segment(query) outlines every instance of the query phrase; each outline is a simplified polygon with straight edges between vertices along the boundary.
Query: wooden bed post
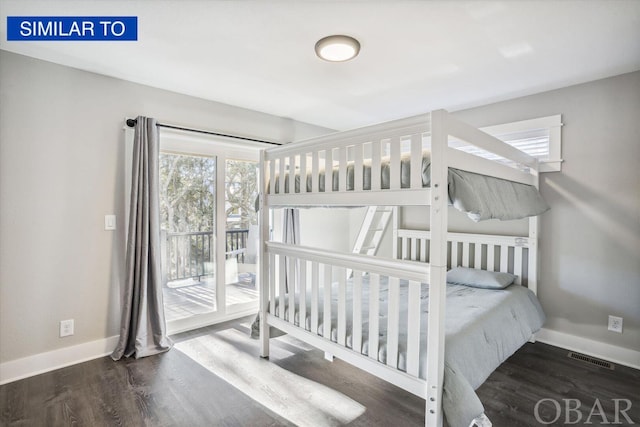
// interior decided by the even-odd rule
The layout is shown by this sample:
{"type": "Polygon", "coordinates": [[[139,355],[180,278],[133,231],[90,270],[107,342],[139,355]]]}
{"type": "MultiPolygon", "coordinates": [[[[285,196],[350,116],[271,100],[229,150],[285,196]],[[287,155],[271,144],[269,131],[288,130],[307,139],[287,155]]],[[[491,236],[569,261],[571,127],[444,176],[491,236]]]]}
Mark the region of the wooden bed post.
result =
{"type": "Polygon", "coordinates": [[[269,182],[268,175],[268,169],[266,163],[266,154],[265,150],[261,150],[260,154],[259,169],[259,190],[258,200],[259,214],[258,216],[259,226],[258,272],[257,281],[260,294],[260,356],[264,358],[269,358],[269,327],[267,323],[267,317],[269,301],[269,262],[266,247],[266,243],[269,239],[269,209],[266,203],[267,186],[269,182]]]}
{"type": "Polygon", "coordinates": [[[430,245],[429,288],[429,305],[427,339],[427,374],[426,410],[425,425],[431,427],[441,427],[443,423],[442,395],[444,368],[445,323],[446,282],[447,264],[447,235],[448,219],[447,215],[448,199],[448,169],[447,162],[448,136],[446,124],[448,114],[443,110],[431,111],[431,161],[430,224],[431,236],[430,245]]]}
{"type": "MultiPolygon", "coordinates": [[[[531,216],[529,219],[529,233],[528,273],[528,280],[527,287],[537,295],[538,267],[538,244],[539,224],[539,220],[538,216],[531,216]]],[[[535,187],[539,190],[539,164],[537,164],[534,172],[535,178],[535,187]]]]}

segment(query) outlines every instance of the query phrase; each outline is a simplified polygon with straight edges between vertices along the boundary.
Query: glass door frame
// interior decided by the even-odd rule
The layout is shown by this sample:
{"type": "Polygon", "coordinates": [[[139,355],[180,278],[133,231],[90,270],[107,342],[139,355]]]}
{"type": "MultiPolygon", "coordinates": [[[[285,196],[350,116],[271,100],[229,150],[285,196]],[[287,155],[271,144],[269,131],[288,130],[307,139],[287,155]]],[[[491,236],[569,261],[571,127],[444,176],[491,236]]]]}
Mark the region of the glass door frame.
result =
{"type": "Polygon", "coordinates": [[[225,268],[226,217],[225,202],[225,188],[226,166],[227,160],[237,160],[258,162],[260,150],[265,148],[263,144],[240,141],[228,138],[166,128],[160,128],[160,151],[178,154],[209,156],[216,156],[216,210],[214,219],[215,229],[214,241],[216,246],[215,257],[216,305],[217,309],[213,312],[167,322],[168,334],[173,334],[257,313],[259,304],[258,298],[254,303],[240,304],[232,306],[232,310],[228,310],[226,299],[225,268]]]}

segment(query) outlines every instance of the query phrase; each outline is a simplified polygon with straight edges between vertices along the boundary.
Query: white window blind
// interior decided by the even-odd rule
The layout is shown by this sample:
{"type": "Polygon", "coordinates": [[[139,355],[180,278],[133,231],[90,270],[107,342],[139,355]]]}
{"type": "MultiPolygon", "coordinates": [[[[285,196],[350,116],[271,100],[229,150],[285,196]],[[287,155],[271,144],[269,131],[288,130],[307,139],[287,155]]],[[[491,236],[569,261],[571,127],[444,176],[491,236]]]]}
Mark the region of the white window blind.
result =
{"type": "MultiPolygon", "coordinates": [[[[530,155],[537,158],[540,162],[540,172],[560,171],[562,162],[561,153],[561,115],[540,118],[481,128],[484,131],[530,155]]],[[[451,142],[451,146],[465,152],[496,161],[510,162],[506,159],[462,141],[451,142]]]]}

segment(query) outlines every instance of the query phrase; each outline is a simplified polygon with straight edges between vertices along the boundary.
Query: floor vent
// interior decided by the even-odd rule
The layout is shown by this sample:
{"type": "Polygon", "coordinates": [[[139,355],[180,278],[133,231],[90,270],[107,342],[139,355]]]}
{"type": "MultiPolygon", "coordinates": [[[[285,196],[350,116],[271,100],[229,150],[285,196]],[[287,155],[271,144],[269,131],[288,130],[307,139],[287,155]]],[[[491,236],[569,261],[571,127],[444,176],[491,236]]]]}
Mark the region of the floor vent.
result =
{"type": "Polygon", "coordinates": [[[573,359],[578,360],[600,367],[612,370],[614,370],[615,365],[609,362],[586,355],[579,353],[573,352],[569,352],[568,357],[573,359]]]}

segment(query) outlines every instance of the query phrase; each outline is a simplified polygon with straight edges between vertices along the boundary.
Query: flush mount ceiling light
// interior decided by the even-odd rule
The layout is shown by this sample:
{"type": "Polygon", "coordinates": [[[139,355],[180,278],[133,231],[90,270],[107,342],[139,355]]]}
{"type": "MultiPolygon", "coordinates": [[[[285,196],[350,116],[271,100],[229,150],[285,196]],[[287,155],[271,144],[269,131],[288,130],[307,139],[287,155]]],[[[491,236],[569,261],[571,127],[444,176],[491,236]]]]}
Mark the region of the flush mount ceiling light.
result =
{"type": "Polygon", "coordinates": [[[360,48],[360,43],[352,37],[344,35],[333,35],[320,39],[315,46],[315,50],[318,57],[324,60],[332,62],[337,62],[348,61],[358,55],[360,48]]]}

